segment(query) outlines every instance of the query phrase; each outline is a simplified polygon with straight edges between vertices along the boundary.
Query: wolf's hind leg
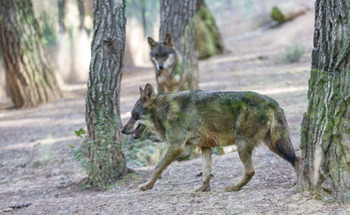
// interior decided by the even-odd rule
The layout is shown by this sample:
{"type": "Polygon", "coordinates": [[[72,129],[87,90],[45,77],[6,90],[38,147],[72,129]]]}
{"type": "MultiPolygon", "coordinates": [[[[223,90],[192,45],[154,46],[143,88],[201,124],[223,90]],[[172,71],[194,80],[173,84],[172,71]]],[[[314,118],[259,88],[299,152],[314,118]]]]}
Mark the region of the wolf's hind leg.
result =
{"type": "Polygon", "coordinates": [[[254,147],[248,144],[244,141],[239,141],[237,144],[237,148],[239,155],[240,158],[244,166],[244,173],[242,177],[239,182],[238,181],[235,185],[227,186],[224,190],[228,192],[234,191],[238,191],[251,180],[255,173],[252,162],[252,152],[254,147]]]}
{"type": "Polygon", "coordinates": [[[197,192],[201,192],[210,191],[210,185],[211,167],[211,156],[212,152],[211,148],[206,147],[202,147],[201,149],[202,153],[202,170],[203,182],[202,186],[196,189],[197,192]]]}

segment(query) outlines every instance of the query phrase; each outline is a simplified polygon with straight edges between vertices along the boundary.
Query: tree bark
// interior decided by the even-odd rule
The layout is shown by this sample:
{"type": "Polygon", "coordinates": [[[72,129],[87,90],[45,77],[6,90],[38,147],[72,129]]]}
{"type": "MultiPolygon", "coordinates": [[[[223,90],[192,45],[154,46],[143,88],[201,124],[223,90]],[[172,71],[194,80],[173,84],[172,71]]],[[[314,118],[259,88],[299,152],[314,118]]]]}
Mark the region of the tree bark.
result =
{"type": "Polygon", "coordinates": [[[198,61],[198,54],[196,44],[196,26],[195,28],[196,20],[195,16],[196,14],[196,0],[184,0],[180,1],[166,0],[160,0],[160,40],[164,39],[165,35],[170,32],[174,40],[174,44],[177,49],[183,54],[183,56],[187,61],[186,65],[184,65],[184,69],[189,71],[189,77],[188,82],[191,90],[199,89],[198,80],[199,82],[198,61]]]}
{"type": "Polygon", "coordinates": [[[313,190],[317,193],[326,198],[332,198],[339,201],[350,202],[350,86],[350,36],[349,32],[350,26],[350,5],[348,0],[317,0],[315,6],[315,17],[314,48],[312,54],[312,66],[308,96],[309,103],[307,111],[304,116],[301,128],[301,135],[302,163],[297,185],[300,190],[313,190]]]}
{"type": "Polygon", "coordinates": [[[40,104],[56,100],[61,97],[61,93],[53,69],[50,65],[45,51],[41,42],[41,33],[37,22],[34,16],[33,7],[31,1],[11,0],[0,0],[0,43],[2,50],[12,100],[16,108],[23,108],[36,106],[40,104]]]}
{"type": "MultiPolygon", "coordinates": [[[[101,146],[112,145],[112,160],[116,173],[110,176],[115,180],[126,173],[126,164],[124,155],[120,147],[112,143],[103,143],[96,132],[100,109],[104,111],[103,122],[105,128],[113,127],[113,118],[117,117],[117,126],[114,126],[113,139],[117,142],[121,143],[122,137],[120,130],[122,126],[120,118],[120,91],[125,44],[125,27],[126,23],[125,10],[125,0],[94,0],[94,25],[92,42],[91,47],[92,55],[89,73],[88,85],[86,103],[86,119],[88,134],[88,139],[101,146]]],[[[89,159],[92,164],[95,160],[94,151],[89,150],[89,159]]]]}

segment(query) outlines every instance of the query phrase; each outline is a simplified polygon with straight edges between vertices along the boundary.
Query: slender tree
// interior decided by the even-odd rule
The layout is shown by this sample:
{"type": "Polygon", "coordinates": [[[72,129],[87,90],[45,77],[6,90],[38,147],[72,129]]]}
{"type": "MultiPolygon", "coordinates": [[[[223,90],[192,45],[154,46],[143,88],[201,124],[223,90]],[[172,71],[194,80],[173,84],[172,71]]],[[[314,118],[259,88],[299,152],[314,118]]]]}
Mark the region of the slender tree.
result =
{"type": "MultiPolygon", "coordinates": [[[[88,139],[98,146],[98,148],[107,146],[110,157],[111,167],[114,170],[107,170],[110,174],[105,175],[103,180],[113,181],[126,173],[127,169],[124,155],[116,143],[121,142],[122,138],[120,131],[121,127],[120,112],[119,106],[120,100],[120,91],[125,44],[125,27],[126,23],[125,10],[125,0],[94,0],[94,22],[93,37],[91,47],[92,55],[89,73],[88,85],[86,101],[86,119],[88,134],[88,139]],[[106,134],[112,132],[111,142],[106,142],[102,140],[106,134]],[[101,138],[101,126],[106,129],[101,138]],[[117,118],[117,125],[114,125],[114,118],[117,118]],[[102,125],[98,127],[97,123],[102,121],[102,125]],[[108,131],[108,128],[113,128],[113,131],[108,131]]],[[[91,150],[90,146],[89,153],[89,158],[91,165],[98,165],[96,169],[101,169],[105,167],[97,162],[96,155],[97,151],[91,150]]]]}
{"type": "Polygon", "coordinates": [[[309,103],[307,111],[304,116],[301,128],[301,138],[302,160],[298,182],[298,188],[301,190],[314,190],[323,196],[330,196],[337,200],[344,201],[350,201],[350,33],[350,4],[348,0],[317,0],[315,6],[315,17],[314,48],[312,54],[312,65],[308,96],[309,103]]]}
{"type": "Polygon", "coordinates": [[[82,32],[84,30],[88,32],[88,30],[85,26],[85,18],[86,14],[84,4],[84,0],[77,0],[78,7],[79,13],[79,17],[80,25],[79,23],[79,28],[82,32]]]}
{"type": "Polygon", "coordinates": [[[66,27],[64,22],[65,14],[65,8],[66,0],[57,0],[58,6],[58,14],[59,30],[60,34],[62,34],[66,32],[66,27]]]}
{"type": "Polygon", "coordinates": [[[174,37],[174,43],[175,47],[179,49],[186,59],[187,63],[183,67],[183,69],[188,70],[190,75],[188,80],[187,80],[191,89],[194,90],[199,88],[198,83],[199,79],[198,64],[198,54],[196,46],[196,21],[195,17],[196,13],[196,0],[184,0],[180,1],[166,0],[160,0],[160,40],[164,39],[166,34],[169,33],[174,37]]]}
{"type": "Polygon", "coordinates": [[[9,87],[12,100],[16,108],[22,108],[35,106],[39,104],[56,100],[62,96],[56,79],[53,67],[50,66],[46,53],[41,42],[41,34],[38,23],[34,16],[32,2],[29,0],[25,1],[19,0],[0,0],[0,43],[5,63],[9,87]]]}
{"type": "Polygon", "coordinates": [[[146,27],[146,4],[145,0],[141,0],[141,16],[142,26],[144,31],[145,37],[146,35],[147,30],[146,27]]]}

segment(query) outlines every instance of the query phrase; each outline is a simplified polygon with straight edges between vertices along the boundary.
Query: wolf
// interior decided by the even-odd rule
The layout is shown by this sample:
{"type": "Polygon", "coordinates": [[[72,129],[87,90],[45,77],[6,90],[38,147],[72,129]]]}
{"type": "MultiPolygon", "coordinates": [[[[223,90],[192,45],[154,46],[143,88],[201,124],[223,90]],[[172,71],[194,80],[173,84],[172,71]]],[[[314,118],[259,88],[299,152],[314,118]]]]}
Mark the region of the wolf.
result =
{"type": "Polygon", "coordinates": [[[147,38],[149,46],[151,50],[150,54],[150,58],[155,67],[156,73],[156,80],[158,88],[158,93],[176,92],[190,89],[190,85],[188,79],[188,73],[185,66],[186,62],[182,55],[174,46],[172,37],[170,34],[166,34],[164,41],[157,42],[150,37],[147,38]]]}
{"type": "Polygon", "coordinates": [[[272,151],[290,163],[297,172],[300,157],[296,157],[294,149],[289,136],[288,126],[283,111],[275,100],[267,96],[248,91],[240,92],[221,92],[187,91],[177,93],[155,94],[154,88],[148,83],[143,90],[140,86],[140,98],[133,107],[130,119],[120,131],[125,134],[132,134],[135,139],[139,138],[148,128],[154,131],[164,140],[170,144],[164,157],[156,167],[150,180],[138,187],[142,190],[152,189],[156,181],[162,173],[184,150],[185,144],[192,144],[200,147],[202,152],[202,170],[203,184],[195,191],[210,191],[211,161],[211,153],[213,147],[221,146],[236,145],[239,156],[244,168],[244,174],[238,182],[225,188],[225,191],[238,191],[251,180],[255,172],[252,162],[252,150],[262,142],[272,151]]]}

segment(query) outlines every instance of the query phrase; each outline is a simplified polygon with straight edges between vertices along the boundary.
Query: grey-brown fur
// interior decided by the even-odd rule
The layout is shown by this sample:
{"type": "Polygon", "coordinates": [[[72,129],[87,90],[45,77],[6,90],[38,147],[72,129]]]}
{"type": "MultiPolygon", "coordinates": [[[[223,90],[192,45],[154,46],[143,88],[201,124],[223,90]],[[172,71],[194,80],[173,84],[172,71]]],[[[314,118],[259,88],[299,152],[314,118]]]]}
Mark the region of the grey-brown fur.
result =
{"type": "Polygon", "coordinates": [[[254,148],[263,142],[274,152],[284,159],[291,163],[296,170],[298,167],[298,159],[296,159],[295,153],[289,137],[288,126],[283,111],[279,106],[276,101],[267,96],[251,92],[210,92],[198,91],[162,94],[156,95],[152,86],[147,84],[144,90],[140,89],[141,96],[134,106],[131,119],[127,122],[121,132],[127,134],[134,134],[134,138],[138,138],[144,130],[148,128],[157,132],[159,136],[170,144],[167,153],[157,166],[150,181],[139,186],[141,190],[151,189],[158,178],[167,166],[178,156],[182,153],[186,144],[193,144],[199,146],[202,150],[203,168],[203,185],[196,190],[199,191],[210,191],[211,148],[218,146],[237,145],[237,149],[245,171],[243,176],[239,182],[233,185],[226,187],[225,191],[237,191],[251,180],[254,174],[254,170],[251,157],[254,148]]]}
{"type": "Polygon", "coordinates": [[[176,92],[190,89],[188,81],[188,73],[184,70],[186,61],[183,58],[180,52],[174,47],[172,37],[170,34],[166,34],[164,41],[156,42],[150,37],[148,37],[148,43],[151,50],[150,54],[150,58],[155,67],[156,73],[156,80],[158,88],[158,93],[176,92]]]}

